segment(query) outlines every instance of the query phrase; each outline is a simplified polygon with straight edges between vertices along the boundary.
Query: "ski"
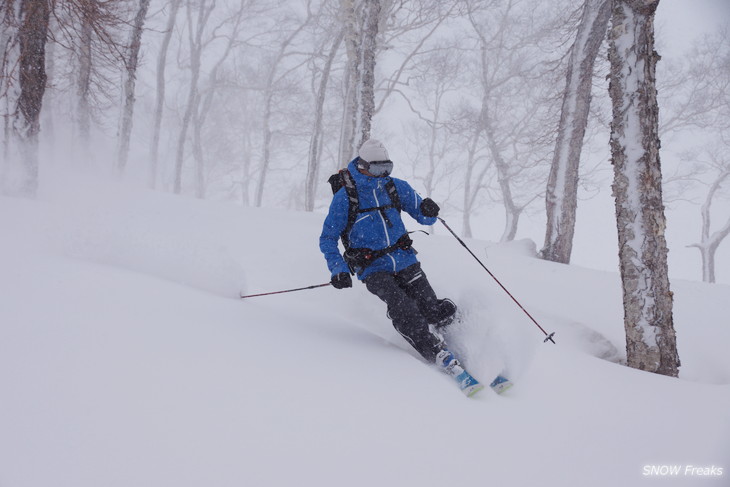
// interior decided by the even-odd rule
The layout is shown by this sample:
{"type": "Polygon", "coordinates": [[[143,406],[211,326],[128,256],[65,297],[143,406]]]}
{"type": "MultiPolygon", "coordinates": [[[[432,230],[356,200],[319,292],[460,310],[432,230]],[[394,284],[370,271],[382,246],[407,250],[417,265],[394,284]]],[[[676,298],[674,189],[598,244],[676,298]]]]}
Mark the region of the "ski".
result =
{"type": "Polygon", "coordinates": [[[513,383],[503,376],[498,374],[497,376],[490,385],[490,388],[496,393],[501,395],[506,391],[513,386],[513,383]]]}
{"type": "Polygon", "coordinates": [[[460,389],[467,397],[471,397],[483,389],[484,389],[484,385],[479,382],[470,374],[462,368],[461,374],[454,376],[452,376],[457,383],[460,389]]]}
{"type": "MultiPolygon", "coordinates": [[[[444,349],[436,356],[436,363],[444,372],[455,380],[460,389],[467,397],[471,397],[484,388],[482,384],[467,371],[464,368],[456,357],[449,351],[444,349]]],[[[496,393],[501,395],[515,385],[508,379],[499,373],[490,384],[490,388],[496,393]]]]}
{"type": "Polygon", "coordinates": [[[448,375],[453,378],[461,390],[467,397],[471,397],[484,388],[484,385],[482,384],[463,368],[460,363],[450,351],[444,349],[436,356],[436,364],[448,375]]]}

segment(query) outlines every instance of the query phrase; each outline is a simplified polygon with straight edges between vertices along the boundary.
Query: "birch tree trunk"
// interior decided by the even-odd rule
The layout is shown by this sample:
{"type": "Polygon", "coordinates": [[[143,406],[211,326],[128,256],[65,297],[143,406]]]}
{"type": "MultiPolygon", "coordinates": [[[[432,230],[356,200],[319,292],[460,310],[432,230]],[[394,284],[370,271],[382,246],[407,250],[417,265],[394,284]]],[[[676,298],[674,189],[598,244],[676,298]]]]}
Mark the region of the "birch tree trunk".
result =
{"type": "Polygon", "coordinates": [[[161,45],[157,60],[156,89],[156,94],[153,124],[153,134],[150,149],[150,163],[148,183],[150,188],[155,188],[157,184],[160,133],[163,109],[165,100],[165,88],[166,84],[165,75],[168,51],[177,16],[182,0],[172,0],[170,4],[170,11],[164,37],[161,45]]]}
{"type": "Polygon", "coordinates": [[[341,9],[345,32],[345,42],[347,58],[347,66],[345,76],[345,101],[343,109],[342,129],[340,137],[339,160],[340,164],[345,165],[357,152],[355,140],[358,110],[360,99],[359,87],[361,86],[361,42],[362,34],[358,20],[356,0],[341,0],[341,9]]]}
{"type": "Polygon", "coordinates": [[[672,295],[669,284],[667,261],[667,247],[664,235],[665,221],[661,181],[655,72],[658,55],[654,49],[654,33],[653,22],[658,0],[615,0],[614,4],[609,53],[611,68],[609,89],[613,106],[610,141],[614,171],[613,191],[615,199],[619,244],[620,269],[622,278],[628,365],[643,370],[676,377],[680,366],[672,315],[672,295]]]}
{"type": "Polygon", "coordinates": [[[544,259],[567,264],[570,260],[576,219],[577,197],[580,159],[591,101],[592,78],[595,61],[606,32],[610,17],[612,0],[585,0],[581,19],[573,46],[570,53],[558,135],[547,186],[546,199],[547,221],[545,241],[541,254],[544,259]]]}
{"type": "Polygon", "coordinates": [[[150,3],[150,0],[140,0],[138,10],[134,22],[128,50],[128,57],[125,58],[125,66],[123,92],[124,104],[120,124],[120,129],[117,159],[117,171],[119,175],[123,174],[127,164],[133,119],[135,99],[134,94],[135,90],[136,74],[143,30],[145,20],[150,3]]]}
{"type": "Polygon", "coordinates": [[[344,37],[344,27],[332,43],[325,65],[322,71],[320,82],[316,96],[314,125],[310,142],[309,155],[309,160],[305,185],[305,211],[313,211],[316,195],[322,149],[324,106],[326,95],[326,91],[329,81],[332,65],[344,37]]]}
{"type": "Polygon", "coordinates": [[[361,85],[359,91],[361,96],[360,107],[360,112],[358,116],[358,123],[359,141],[356,147],[359,148],[364,142],[370,138],[372,120],[375,110],[375,102],[374,91],[378,28],[380,19],[381,5],[380,0],[367,0],[364,14],[361,52],[362,56],[361,66],[362,70],[361,85]]]}

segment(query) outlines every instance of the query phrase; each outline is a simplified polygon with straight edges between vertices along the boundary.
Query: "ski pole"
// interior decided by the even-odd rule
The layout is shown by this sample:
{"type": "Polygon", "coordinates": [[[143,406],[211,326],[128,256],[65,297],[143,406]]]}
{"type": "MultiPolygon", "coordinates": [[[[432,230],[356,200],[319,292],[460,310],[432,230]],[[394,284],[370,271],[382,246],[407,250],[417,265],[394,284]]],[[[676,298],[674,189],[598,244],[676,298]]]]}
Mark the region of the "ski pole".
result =
{"type": "Polygon", "coordinates": [[[446,228],[457,240],[477,261],[496,282],[541,331],[546,335],[544,342],[550,341],[555,344],[553,337],[555,332],[548,333],[544,329],[507,289],[497,278],[482,262],[466,244],[449,226],[443,218],[437,217],[446,228]]]}
{"type": "Polygon", "coordinates": [[[240,295],[241,300],[242,299],[254,297],[264,296],[277,294],[286,293],[323,287],[330,286],[331,284],[330,282],[322,284],[314,285],[306,287],[299,288],[272,292],[264,293],[249,295],[240,295]]]}

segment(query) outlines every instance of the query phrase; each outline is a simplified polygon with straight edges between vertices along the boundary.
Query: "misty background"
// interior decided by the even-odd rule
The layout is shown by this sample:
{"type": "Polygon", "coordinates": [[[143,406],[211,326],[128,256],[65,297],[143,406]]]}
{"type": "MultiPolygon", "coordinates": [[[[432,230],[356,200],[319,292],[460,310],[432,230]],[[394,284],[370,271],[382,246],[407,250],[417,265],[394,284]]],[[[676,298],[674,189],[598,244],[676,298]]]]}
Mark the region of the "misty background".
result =
{"type": "MultiPolygon", "coordinates": [[[[93,184],[94,178],[119,178],[126,184],[246,206],[306,210],[306,174],[317,164],[313,212],[326,213],[331,197],[327,177],[348,162],[341,138],[346,82],[346,40],[338,39],[340,1],[152,0],[146,15],[136,78],[134,116],[127,163],[119,170],[119,132],[123,78],[119,51],[129,36],[137,2],[117,2],[119,22],[106,33],[91,32],[92,65],[85,93],[80,90],[80,49],[66,36],[60,19],[51,22],[53,37],[46,47],[48,80],[41,118],[40,151],[40,198],[48,183],[93,184]],[[316,135],[320,136],[314,161],[310,154],[316,135]],[[157,143],[156,108],[161,107],[157,143]],[[106,34],[114,43],[100,42],[106,34]]],[[[545,235],[545,187],[555,140],[565,76],[565,57],[572,43],[582,1],[445,1],[382,2],[387,13],[381,20],[375,75],[375,110],[371,134],[384,142],[395,165],[394,176],[409,180],[420,193],[440,202],[443,217],[465,235],[491,241],[531,238],[539,251],[545,235]],[[505,212],[506,200],[495,152],[507,162],[511,196],[520,209],[516,234],[507,235],[505,212]],[[494,141],[474,132],[481,104],[489,108],[493,121],[494,141]]],[[[727,0],[661,0],[656,15],[656,47],[662,58],[657,68],[670,277],[678,279],[702,280],[700,252],[689,246],[700,241],[702,205],[717,174],[730,166],[730,116],[727,87],[712,85],[718,79],[728,80],[730,4],[727,0]],[[708,84],[706,75],[719,72],[708,84]]],[[[596,66],[591,113],[581,164],[581,184],[572,264],[609,271],[619,269],[609,146],[610,103],[606,78],[608,71],[604,44],[596,66]]],[[[712,199],[712,228],[720,228],[730,217],[730,183],[726,180],[712,199]]],[[[716,282],[730,285],[730,245],[724,241],[716,252],[716,282]]],[[[10,172],[13,154],[3,150],[0,178],[10,172]]]]}

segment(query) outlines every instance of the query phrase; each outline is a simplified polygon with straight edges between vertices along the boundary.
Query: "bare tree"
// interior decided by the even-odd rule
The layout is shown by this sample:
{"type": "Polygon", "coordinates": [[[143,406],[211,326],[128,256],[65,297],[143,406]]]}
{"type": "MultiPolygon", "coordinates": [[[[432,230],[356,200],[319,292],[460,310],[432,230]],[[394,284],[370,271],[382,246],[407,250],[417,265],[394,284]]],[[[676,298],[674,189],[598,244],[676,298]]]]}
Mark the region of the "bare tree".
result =
{"type": "Polygon", "coordinates": [[[55,45],[61,48],[55,54],[74,58],[76,62],[57,63],[54,58],[47,65],[64,69],[66,73],[59,73],[57,78],[74,78],[75,108],[78,134],[84,146],[88,146],[93,108],[100,108],[99,97],[111,98],[112,83],[105,75],[104,70],[118,72],[118,62],[121,58],[121,44],[117,39],[118,27],[124,23],[124,2],[99,2],[91,0],[69,0],[62,2],[43,0],[20,0],[11,2],[4,2],[2,6],[2,19],[9,20],[11,12],[15,19],[15,37],[8,36],[9,31],[4,29],[0,41],[8,48],[3,51],[4,65],[18,72],[7,79],[17,81],[17,104],[11,103],[14,130],[20,140],[33,142],[29,144],[19,144],[24,150],[30,167],[29,180],[35,180],[37,186],[37,141],[40,128],[40,112],[47,81],[45,66],[47,38],[52,37],[55,45]],[[20,50],[14,60],[7,57],[14,47],[20,50]],[[54,20],[51,32],[51,16],[54,20]],[[12,66],[6,62],[12,60],[12,66]]]}
{"type": "Polygon", "coordinates": [[[124,63],[126,41],[121,38],[127,31],[131,14],[128,1],[65,0],[61,1],[49,1],[53,20],[49,34],[54,43],[55,68],[54,81],[55,105],[66,103],[64,110],[71,114],[72,123],[68,126],[73,132],[71,140],[77,153],[74,160],[89,162],[91,154],[90,140],[95,129],[104,130],[107,115],[118,120],[119,72],[124,63]]]}
{"type": "Polygon", "coordinates": [[[656,96],[656,64],[659,57],[654,48],[654,33],[653,22],[658,0],[615,0],[612,15],[609,54],[611,69],[609,89],[613,106],[613,116],[610,141],[614,171],[613,191],[615,196],[619,246],[620,270],[622,279],[628,366],[671,376],[677,376],[680,365],[672,316],[672,295],[669,284],[667,260],[667,247],[664,235],[665,223],[659,154],[658,111],[656,96]]]}
{"type": "Polygon", "coordinates": [[[340,140],[340,160],[343,164],[356,154],[359,147],[370,135],[372,118],[375,112],[375,68],[378,51],[378,38],[381,19],[381,0],[342,0],[341,8],[345,30],[345,41],[347,57],[347,66],[345,79],[346,87],[342,129],[340,140]]]}
{"type": "Polygon", "coordinates": [[[533,29],[523,30],[516,27],[535,13],[525,9],[533,7],[515,0],[504,2],[493,2],[488,5],[477,2],[472,3],[468,12],[468,20],[477,38],[476,57],[477,77],[480,89],[479,97],[481,101],[479,121],[487,150],[496,171],[497,186],[505,212],[505,226],[500,241],[509,241],[515,238],[521,214],[533,202],[543,194],[534,191],[535,185],[541,183],[542,177],[535,170],[547,156],[547,140],[552,127],[546,120],[545,113],[549,106],[549,98],[542,93],[544,83],[535,83],[543,63],[534,59],[534,50],[547,31],[535,20],[533,29]]]}
{"type": "Polygon", "coordinates": [[[670,190],[668,201],[693,201],[693,197],[702,188],[704,199],[699,212],[702,220],[699,241],[689,246],[700,249],[703,281],[715,283],[715,252],[730,228],[727,224],[714,231],[712,227],[713,208],[720,207],[719,202],[727,200],[727,191],[723,189],[728,177],[728,161],[726,155],[729,146],[727,135],[730,125],[730,26],[724,25],[718,31],[707,34],[694,43],[683,59],[665,67],[662,71],[665,77],[659,92],[662,111],[660,130],[663,139],[667,140],[663,150],[682,149],[682,155],[673,172],[664,178],[665,187],[670,190]],[[688,138],[698,145],[695,149],[686,150],[688,138]]]}
{"type": "Polygon", "coordinates": [[[478,205],[479,194],[487,188],[486,181],[492,165],[485,151],[481,149],[481,142],[483,135],[483,126],[479,122],[480,114],[469,107],[462,110],[462,114],[459,121],[454,125],[453,136],[463,143],[466,153],[463,166],[464,170],[463,177],[464,182],[463,195],[462,222],[462,232],[464,237],[469,238],[473,237],[471,219],[478,205]]]}
{"type": "Polygon", "coordinates": [[[308,9],[306,18],[300,22],[296,29],[288,33],[271,60],[267,72],[263,90],[264,104],[262,131],[263,133],[263,145],[258,180],[255,193],[255,206],[259,207],[262,205],[265,186],[271,161],[271,157],[272,129],[271,125],[274,107],[274,98],[278,91],[277,82],[280,79],[278,71],[284,59],[289,55],[288,51],[289,47],[292,43],[301,33],[312,19],[312,12],[308,9]]]}
{"type": "Polygon", "coordinates": [[[16,1],[0,4],[0,101],[3,111],[3,145],[2,152],[3,156],[0,176],[5,179],[9,170],[9,157],[11,141],[11,118],[17,102],[17,66],[19,61],[17,11],[20,4],[16,1]]]}
{"type": "Polygon", "coordinates": [[[78,66],[76,85],[76,112],[75,112],[79,138],[82,145],[82,151],[84,159],[88,159],[89,155],[88,152],[90,139],[91,123],[91,105],[92,63],[93,65],[92,54],[93,16],[93,9],[81,9],[81,21],[80,36],[78,42],[78,49],[76,50],[78,66]]]}
{"type": "Polygon", "coordinates": [[[463,189],[464,233],[471,236],[470,218],[480,192],[485,189],[484,181],[491,164],[486,163],[480,170],[476,164],[485,161],[482,140],[483,128],[470,102],[464,97],[475,84],[467,68],[472,52],[466,48],[463,35],[463,23],[459,23],[458,8],[461,2],[419,0],[406,3],[388,2],[382,43],[385,47],[381,55],[387,63],[396,67],[384,72],[378,86],[377,114],[394,94],[405,102],[416,118],[410,126],[412,132],[409,138],[414,146],[407,156],[413,166],[413,178],[422,181],[426,193],[433,196],[438,192],[440,203],[448,204],[450,197],[463,189]],[[459,25],[458,35],[451,39],[437,33],[446,33],[451,24],[459,25]]]}
{"type": "Polygon", "coordinates": [[[122,41],[120,37],[128,24],[127,2],[102,2],[91,0],[67,0],[62,2],[52,2],[57,31],[53,36],[63,49],[58,55],[65,55],[69,58],[65,65],[66,73],[59,73],[59,77],[64,76],[72,80],[72,92],[74,120],[77,133],[75,139],[80,145],[82,159],[89,161],[91,132],[95,116],[107,106],[112,105],[109,101],[118,99],[118,76],[120,64],[124,63],[126,42],[122,41]]]}
{"type": "MultiPolygon", "coordinates": [[[[382,44],[386,47],[379,50],[395,51],[402,51],[400,62],[390,75],[385,74],[376,86],[380,94],[378,103],[375,109],[375,114],[379,113],[392,94],[398,93],[407,98],[402,89],[410,83],[403,78],[409,76],[414,66],[420,64],[417,60],[420,56],[427,55],[432,48],[437,51],[443,48],[438,46],[431,47],[428,41],[436,37],[436,33],[442,25],[455,15],[460,0],[447,1],[441,0],[418,0],[405,3],[391,1],[384,1],[381,11],[381,24],[386,24],[382,30],[382,44]],[[401,45],[408,47],[399,49],[394,46],[401,45]]],[[[458,56],[459,48],[457,44],[448,48],[451,53],[458,56]]]]}
{"type": "MultiPolygon", "coordinates": [[[[46,86],[45,51],[50,14],[50,6],[46,0],[17,0],[4,4],[0,12],[0,40],[4,48],[2,70],[5,85],[0,93],[6,98],[7,119],[12,128],[12,141],[16,144],[20,157],[20,165],[16,181],[6,182],[7,191],[29,197],[35,196],[39,182],[38,137],[40,130],[40,115],[46,86]]],[[[15,179],[12,168],[10,178],[15,179]]]]}
{"type": "Polygon", "coordinates": [[[127,164],[133,119],[135,99],[135,87],[139,54],[144,24],[148,9],[150,4],[150,0],[139,0],[139,6],[134,21],[128,49],[128,54],[124,59],[125,65],[123,89],[123,94],[124,104],[121,116],[117,158],[117,170],[119,174],[123,173],[127,164]]]}
{"type": "MultiPolygon", "coordinates": [[[[54,85],[56,84],[57,69],[56,58],[56,51],[58,44],[53,40],[52,36],[48,36],[46,47],[46,74],[47,76],[43,107],[41,114],[41,123],[43,130],[43,135],[40,141],[48,147],[50,153],[55,153],[55,135],[54,112],[53,108],[55,100],[53,99],[55,95],[54,85]]],[[[54,19],[52,15],[49,20],[49,32],[53,31],[54,19]]]]}
{"type": "Polygon", "coordinates": [[[477,198],[480,190],[483,188],[482,183],[490,166],[484,165],[480,172],[476,171],[479,160],[477,156],[477,143],[481,134],[477,130],[473,135],[471,142],[468,146],[468,156],[466,160],[466,167],[464,189],[464,198],[462,222],[463,226],[463,236],[467,238],[472,238],[471,217],[476,207],[477,198]]]}
{"type": "Polygon", "coordinates": [[[663,66],[662,72],[663,78],[659,86],[659,98],[662,108],[662,115],[660,121],[660,133],[671,145],[671,140],[689,129],[701,129],[702,133],[723,131],[730,127],[729,91],[730,77],[730,24],[726,24],[717,31],[706,34],[692,45],[690,49],[681,60],[663,66]]]}
{"type": "Polygon", "coordinates": [[[324,65],[320,74],[320,81],[315,96],[315,114],[309,150],[309,158],[307,168],[307,174],[305,184],[305,199],[304,206],[306,211],[313,211],[314,207],[323,145],[323,125],[325,98],[333,63],[344,37],[344,28],[341,28],[339,32],[335,37],[332,43],[324,65]]]}
{"type": "Polygon", "coordinates": [[[362,21],[363,26],[360,45],[362,73],[358,90],[361,96],[359,113],[357,117],[358,127],[355,132],[356,137],[359,131],[359,139],[357,147],[370,138],[372,117],[375,111],[375,68],[378,49],[377,42],[381,10],[381,0],[368,0],[364,8],[364,17],[362,21]]]}
{"type": "Polygon", "coordinates": [[[218,90],[218,77],[219,71],[237,44],[239,34],[244,16],[246,4],[242,2],[229,18],[225,20],[224,24],[231,23],[231,32],[226,35],[219,35],[224,41],[224,45],[215,50],[220,55],[213,65],[208,74],[206,83],[202,86],[194,108],[192,121],[193,129],[193,155],[196,165],[195,178],[196,196],[200,198],[206,197],[206,164],[203,146],[203,129],[213,104],[213,100],[218,90]]]}
{"type": "Polygon", "coordinates": [[[157,58],[156,83],[155,107],[153,117],[153,127],[152,140],[150,146],[150,158],[149,177],[148,181],[151,188],[155,188],[157,183],[160,134],[163,109],[165,101],[166,85],[166,77],[167,57],[172,36],[177,17],[182,0],[171,0],[169,5],[170,9],[165,31],[159,52],[157,58]]]}
{"type": "MultiPolygon", "coordinates": [[[[416,93],[407,100],[411,109],[417,117],[418,128],[414,136],[416,147],[413,152],[414,179],[422,181],[425,194],[434,195],[438,185],[447,183],[456,163],[450,165],[458,143],[451,131],[456,127],[449,110],[451,97],[464,89],[463,83],[459,76],[463,60],[460,52],[452,45],[436,45],[430,50],[419,57],[421,60],[408,69],[409,83],[416,93]]],[[[460,142],[462,137],[456,137],[460,142]]]]}
{"type": "Polygon", "coordinates": [[[187,7],[188,35],[190,50],[190,66],[191,78],[189,84],[187,99],[178,138],[175,165],[173,191],[178,194],[182,192],[182,178],[185,148],[189,126],[198,102],[198,84],[200,76],[202,52],[204,47],[203,36],[207,23],[216,4],[216,0],[200,0],[197,5],[196,15],[193,19],[193,15],[196,5],[192,0],[188,0],[187,7]]]}
{"type": "Polygon", "coordinates": [[[344,39],[347,57],[347,66],[345,72],[345,100],[343,106],[343,111],[338,160],[340,164],[346,164],[357,151],[355,140],[357,124],[357,116],[360,99],[358,90],[360,86],[361,72],[361,61],[360,48],[362,41],[358,11],[359,1],[355,0],[341,0],[341,14],[344,26],[344,39]]]}
{"type": "Polygon", "coordinates": [[[559,129],[546,192],[547,223],[545,241],[541,254],[544,259],[556,262],[569,263],[572,247],[576,219],[577,199],[580,160],[592,97],[591,93],[594,64],[601,45],[605,37],[611,11],[612,0],[585,0],[582,14],[574,42],[570,50],[559,129]]]}
{"type": "Polygon", "coordinates": [[[704,202],[701,208],[702,221],[700,241],[689,246],[699,248],[702,259],[702,274],[704,282],[715,283],[715,253],[720,244],[730,233],[730,214],[724,225],[713,231],[712,226],[712,205],[721,190],[723,183],[730,181],[730,160],[726,155],[726,146],[718,150],[712,151],[710,155],[714,168],[715,177],[711,182],[704,202]]]}

